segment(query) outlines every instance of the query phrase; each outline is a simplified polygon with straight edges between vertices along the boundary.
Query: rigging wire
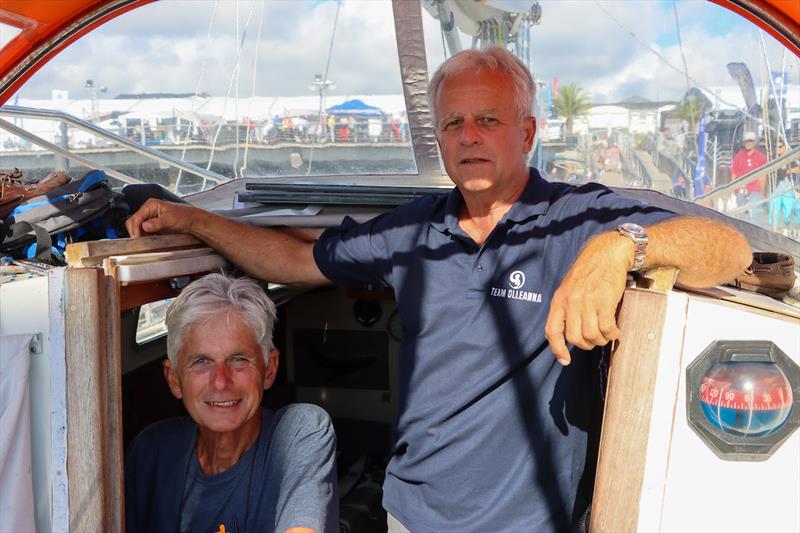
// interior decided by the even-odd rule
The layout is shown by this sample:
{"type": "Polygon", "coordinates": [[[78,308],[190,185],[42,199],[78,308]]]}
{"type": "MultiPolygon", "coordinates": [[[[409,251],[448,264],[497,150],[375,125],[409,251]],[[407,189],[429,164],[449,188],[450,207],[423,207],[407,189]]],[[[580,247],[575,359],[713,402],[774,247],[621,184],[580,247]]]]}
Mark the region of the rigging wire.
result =
{"type": "MultiPolygon", "coordinates": [[[[238,165],[240,149],[239,150],[240,140],[240,124],[239,101],[239,79],[241,72],[240,64],[236,70],[236,82],[234,88],[235,142],[234,140],[235,152],[234,162],[232,166],[235,178],[241,176],[238,172],[239,168],[238,165]]],[[[239,45],[239,52],[237,55],[237,63],[239,63],[241,52],[244,48],[247,32],[254,10],[252,2],[250,8],[244,29],[242,33],[239,45]]],[[[237,36],[239,25],[239,4],[237,1],[236,10],[236,18],[237,36]]]]}
{"type": "MultiPolygon", "coordinates": [[[[238,92],[239,86],[239,80],[240,70],[235,68],[236,76],[236,80],[234,86],[234,115],[235,119],[234,126],[234,141],[235,151],[233,168],[234,178],[238,177],[239,142],[239,108],[238,110],[239,96],[238,92]]],[[[236,24],[236,35],[239,36],[239,10],[240,4],[238,0],[235,4],[235,11],[234,9],[236,24]]],[[[246,29],[242,33],[239,48],[239,52],[244,44],[246,29]]],[[[251,15],[252,13],[252,3],[251,5],[251,15]]]]}
{"type": "MultiPolygon", "coordinates": [[[[784,47],[782,51],[781,74],[782,79],[781,80],[782,85],[780,102],[781,106],[780,108],[783,109],[783,105],[787,99],[785,95],[787,89],[788,81],[788,74],[786,70],[787,49],[784,47]]],[[[791,149],[790,143],[784,127],[783,130],[783,140],[785,145],[787,149],[791,149]]]]}
{"type": "MultiPolygon", "coordinates": [[[[195,106],[199,95],[205,71],[208,58],[208,54],[203,54],[198,77],[192,101],[191,114],[192,112],[191,125],[187,131],[183,141],[178,141],[183,143],[183,148],[180,159],[185,161],[186,152],[189,140],[191,130],[195,128],[195,114],[197,110],[195,106]]],[[[210,45],[211,37],[219,0],[214,2],[207,32],[205,48],[210,50],[210,45]]],[[[182,174],[183,170],[179,168],[177,179],[176,177],[175,191],[176,193],[182,174]]]]}
{"type": "MultiPolygon", "coordinates": [[[[593,1],[610,19],[626,32],[639,44],[651,52],[665,65],[679,74],[684,75],[697,87],[705,91],[709,94],[714,95],[713,91],[692,77],[685,71],[674,65],[658,51],[648,44],[641,40],[635,32],[612,15],[598,0],[593,1]]],[[[738,110],[741,106],[720,97],[716,97],[717,101],[732,107],[738,110]]],[[[743,109],[742,113],[746,116],[757,120],[759,117],[752,115],[747,111],[743,109]]]]}
{"type": "MultiPolygon", "coordinates": [[[[206,169],[209,170],[213,162],[217,141],[224,123],[224,116],[231,93],[237,81],[241,66],[241,54],[245,39],[246,34],[253,12],[253,6],[251,3],[251,7],[241,38],[237,35],[237,57],[229,82],[219,119],[217,128],[211,145],[211,149],[208,163],[206,169]]],[[[236,118],[237,122],[236,127],[238,130],[238,115],[236,118]]],[[[237,17],[237,32],[238,34],[238,15],[237,17]]]]}
{"type": "Polygon", "coordinates": [[[677,38],[681,57],[682,59],[686,83],[686,99],[687,105],[690,105],[689,112],[690,126],[690,131],[695,132],[695,126],[693,110],[691,107],[689,97],[689,92],[691,88],[690,79],[688,71],[688,67],[682,43],[679,18],[677,7],[676,0],[672,0],[672,4],[674,13],[677,38]]]}
{"type": "MultiPolygon", "coordinates": [[[[766,156],[769,161],[773,158],[772,147],[772,134],[769,113],[769,99],[768,88],[762,81],[769,78],[769,86],[774,95],[774,86],[771,74],[771,69],[764,44],[763,37],[763,33],[759,30],[759,37],[761,42],[762,52],[759,63],[760,67],[761,81],[762,121],[767,127],[764,131],[764,135],[766,156]]],[[[766,177],[766,186],[764,192],[765,194],[767,190],[774,191],[776,183],[776,172],[770,172],[766,177]]]]}
{"type": "MultiPolygon", "coordinates": [[[[323,91],[327,89],[326,85],[328,78],[329,70],[331,62],[335,37],[341,5],[341,1],[338,1],[332,29],[331,37],[329,45],[328,55],[322,79],[322,86],[320,90],[323,91]]],[[[317,143],[315,141],[311,146],[309,152],[309,159],[306,176],[310,175],[313,161],[314,149],[317,143]]],[[[322,125],[323,100],[321,96],[320,98],[318,116],[318,124],[322,125]]],[[[330,141],[334,142],[335,138],[330,141]]]]}
{"type": "MultiPolygon", "coordinates": [[[[776,90],[774,81],[764,39],[764,34],[763,30],[759,30],[759,35],[762,51],[763,60],[766,64],[767,75],[769,79],[770,91],[775,96],[775,100],[779,121],[779,127],[777,130],[778,137],[783,137],[783,143],[788,144],[783,121],[782,108],[783,98],[779,96],[776,90]]],[[[769,125],[768,103],[769,97],[762,97],[762,101],[767,103],[764,107],[766,120],[765,123],[769,125]]],[[[782,66],[781,76],[783,72],[784,65],[782,66]]],[[[783,59],[785,60],[785,47],[783,59]]],[[[783,83],[782,88],[783,91],[783,83]]]]}
{"type": "MultiPolygon", "coordinates": [[[[245,177],[245,173],[247,168],[247,163],[248,151],[251,138],[250,125],[251,121],[250,117],[253,103],[255,100],[256,94],[257,76],[258,58],[262,34],[264,15],[264,10],[265,2],[261,2],[261,8],[255,48],[252,72],[252,80],[250,104],[248,108],[248,115],[247,128],[243,158],[243,164],[239,172],[240,177],[245,177]]],[[[253,131],[255,131],[255,122],[254,125],[253,131]]]]}
{"type": "MultiPolygon", "coordinates": [[[[771,77],[769,73],[769,67],[768,60],[766,56],[765,50],[761,50],[764,52],[759,58],[759,72],[762,82],[760,88],[760,95],[762,104],[761,109],[762,118],[761,119],[763,124],[770,125],[769,116],[769,106],[767,89],[763,81],[769,77],[771,82],[771,77]]],[[[767,157],[771,158],[771,151],[769,148],[771,144],[771,133],[768,128],[764,132],[766,147],[767,145],[767,157]]]]}

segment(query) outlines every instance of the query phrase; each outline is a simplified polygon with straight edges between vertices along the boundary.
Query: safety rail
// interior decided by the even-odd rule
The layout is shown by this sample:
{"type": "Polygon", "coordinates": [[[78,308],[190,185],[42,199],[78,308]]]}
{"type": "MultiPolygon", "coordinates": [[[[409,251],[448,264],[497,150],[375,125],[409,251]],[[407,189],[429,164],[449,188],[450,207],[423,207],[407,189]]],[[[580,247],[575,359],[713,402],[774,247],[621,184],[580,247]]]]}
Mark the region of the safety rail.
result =
{"type": "Polygon", "coordinates": [[[642,156],[632,146],[622,152],[623,165],[630,173],[636,177],[636,181],[640,187],[647,188],[653,188],[654,179],[645,163],[642,159],[642,156]]]}
{"type": "Polygon", "coordinates": [[[28,132],[21,128],[0,118],[0,128],[20,137],[28,140],[32,143],[61,156],[86,166],[92,168],[104,171],[107,175],[129,184],[139,184],[141,181],[103,165],[98,165],[86,158],[72,153],[65,149],[28,132]]]}
{"type": "Polygon", "coordinates": [[[707,203],[722,198],[726,198],[739,189],[754,181],[780,169],[791,163],[800,159],[800,145],[783,155],[752,171],[724,185],[718,187],[709,193],[696,197],[693,201],[707,203]]]}
{"type": "MultiPolygon", "coordinates": [[[[226,177],[216,173],[129,140],[62,111],[31,108],[5,105],[0,107],[0,114],[10,117],[60,121],[105,140],[125,147],[136,153],[165,165],[196,175],[217,184],[229,181],[226,177]]],[[[6,121],[0,120],[0,128],[10,132],[33,143],[79,163],[87,165],[86,159],[20,128],[6,121]]],[[[101,168],[109,175],[128,183],[140,183],[140,181],[108,168],[101,168]]],[[[97,165],[89,165],[97,169],[97,165]]]]}

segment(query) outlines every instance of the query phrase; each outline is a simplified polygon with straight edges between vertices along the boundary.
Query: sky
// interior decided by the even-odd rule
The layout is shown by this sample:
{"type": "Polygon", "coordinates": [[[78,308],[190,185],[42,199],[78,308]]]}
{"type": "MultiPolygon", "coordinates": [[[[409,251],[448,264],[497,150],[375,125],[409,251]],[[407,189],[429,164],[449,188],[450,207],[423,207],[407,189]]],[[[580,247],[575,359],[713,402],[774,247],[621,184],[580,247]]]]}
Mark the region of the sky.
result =
{"type": "MultiPolygon", "coordinates": [[[[216,96],[305,96],[316,93],[308,88],[315,74],[324,74],[327,64],[331,95],[402,94],[391,5],[387,0],[263,0],[164,0],[127,13],[74,43],[36,74],[18,93],[21,98],[50,98],[52,89],[68,91],[70,99],[87,98],[86,79],[108,89],[98,97],[141,92],[206,93],[216,96]]],[[[710,87],[735,84],[726,69],[727,62],[742,61],[748,66],[758,87],[768,71],[787,70],[791,82],[800,83],[798,60],[774,39],[739,16],[707,1],[694,0],[669,1],[541,0],[542,24],[532,27],[531,42],[534,74],[539,80],[578,84],[595,103],[616,102],[635,95],[658,101],[679,99],[690,85],[710,87]],[[683,69],[685,59],[689,80],[683,69]]],[[[431,70],[444,58],[439,23],[423,8],[426,49],[431,70]]],[[[489,0],[526,10],[533,0],[489,0]]]]}

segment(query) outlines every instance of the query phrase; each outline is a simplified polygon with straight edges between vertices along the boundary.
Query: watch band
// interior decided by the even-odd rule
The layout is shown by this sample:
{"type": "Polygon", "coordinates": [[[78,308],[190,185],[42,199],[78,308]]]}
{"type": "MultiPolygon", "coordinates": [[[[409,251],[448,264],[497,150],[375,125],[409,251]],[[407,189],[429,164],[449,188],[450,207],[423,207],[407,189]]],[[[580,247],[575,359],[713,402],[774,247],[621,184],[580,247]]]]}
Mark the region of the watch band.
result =
{"type": "Polygon", "coordinates": [[[646,249],[649,241],[646,230],[640,225],[633,223],[623,223],[616,228],[618,233],[632,240],[635,246],[634,255],[634,263],[632,267],[629,271],[638,271],[644,264],[646,256],[646,249]]]}

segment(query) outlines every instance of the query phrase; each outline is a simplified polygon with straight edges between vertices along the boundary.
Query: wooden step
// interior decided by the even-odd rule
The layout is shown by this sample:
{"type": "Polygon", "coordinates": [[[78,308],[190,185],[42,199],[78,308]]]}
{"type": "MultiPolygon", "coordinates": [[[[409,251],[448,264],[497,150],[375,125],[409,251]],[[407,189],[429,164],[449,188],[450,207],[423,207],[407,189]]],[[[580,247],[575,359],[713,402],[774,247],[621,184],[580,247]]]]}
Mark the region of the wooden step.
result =
{"type": "Polygon", "coordinates": [[[105,258],[112,256],[121,256],[151,252],[162,252],[171,250],[202,247],[203,243],[192,235],[178,234],[174,235],[158,235],[134,238],[89,241],[69,244],[66,248],[66,258],[69,267],[94,267],[101,266],[105,258]]]}

